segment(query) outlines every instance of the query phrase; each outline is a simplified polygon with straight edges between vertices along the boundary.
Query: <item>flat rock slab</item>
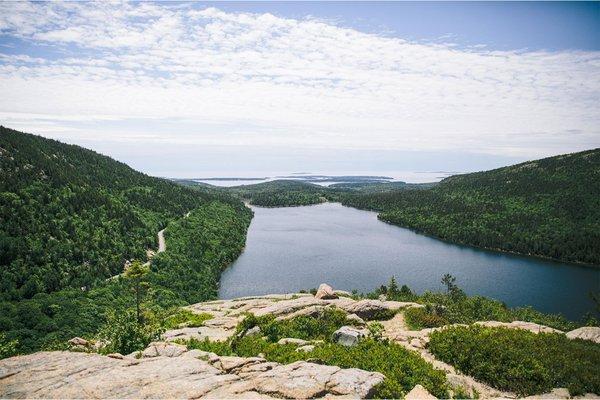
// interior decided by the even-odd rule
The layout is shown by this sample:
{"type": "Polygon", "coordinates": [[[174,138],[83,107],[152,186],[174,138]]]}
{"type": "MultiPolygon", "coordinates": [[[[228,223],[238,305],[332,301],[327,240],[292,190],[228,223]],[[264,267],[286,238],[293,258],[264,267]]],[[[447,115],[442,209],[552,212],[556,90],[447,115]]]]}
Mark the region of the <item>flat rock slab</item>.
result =
{"type": "Polygon", "coordinates": [[[372,395],[375,386],[383,381],[384,376],[379,373],[321,365],[300,361],[286,366],[259,358],[223,357],[195,350],[182,352],[180,346],[157,342],[144,351],[149,358],[134,359],[130,357],[112,358],[96,354],[69,352],[42,352],[0,360],[0,398],[90,399],[95,398],[118,398],[122,399],[157,398],[314,398],[344,396],[365,398],[372,395]]]}
{"type": "Polygon", "coordinates": [[[576,329],[569,332],[565,335],[570,339],[579,339],[588,340],[592,341],[596,343],[600,343],[600,327],[582,327],[577,329],[576,329]]]}

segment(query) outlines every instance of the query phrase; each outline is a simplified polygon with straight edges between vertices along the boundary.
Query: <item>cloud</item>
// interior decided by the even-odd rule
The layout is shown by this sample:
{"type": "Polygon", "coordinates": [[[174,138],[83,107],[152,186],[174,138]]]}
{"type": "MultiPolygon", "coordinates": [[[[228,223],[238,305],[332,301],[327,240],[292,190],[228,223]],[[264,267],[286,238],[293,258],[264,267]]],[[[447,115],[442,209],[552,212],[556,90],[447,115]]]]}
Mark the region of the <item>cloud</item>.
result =
{"type": "Polygon", "coordinates": [[[600,71],[600,53],[577,51],[548,52],[494,51],[480,45],[465,49],[449,44],[422,44],[382,35],[364,33],[314,18],[292,19],[266,14],[232,13],[213,8],[165,3],[30,3],[0,2],[0,42],[11,40],[21,43],[20,52],[0,53],[0,117],[8,124],[42,129],[52,120],[52,135],[57,135],[63,125],[65,134],[87,136],[94,121],[94,135],[198,144],[253,145],[358,149],[443,150],[469,149],[497,154],[539,156],[600,146],[600,71]],[[160,131],[147,136],[140,134],[158,119],[170,123],[160,131]],[[106,126],[101,123],[106,120],[123,122],[106,126]]]}

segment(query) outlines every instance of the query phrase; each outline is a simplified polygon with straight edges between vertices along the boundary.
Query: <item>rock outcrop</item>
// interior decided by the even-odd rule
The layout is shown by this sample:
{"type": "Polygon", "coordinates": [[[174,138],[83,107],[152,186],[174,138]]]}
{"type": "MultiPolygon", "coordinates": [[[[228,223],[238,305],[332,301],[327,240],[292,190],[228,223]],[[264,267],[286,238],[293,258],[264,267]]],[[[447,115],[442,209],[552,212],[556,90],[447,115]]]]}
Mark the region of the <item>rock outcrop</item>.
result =
{"type": "Polygon", "coordinates": [[[166,343],[154,343],[142,352],[142,359],[128,357],[116,358],[94,354],[71,352],[43,352],[0,360],[0,398],[60,398],[64,399],[113,398],[131,399],[140,398],[298,398],[346,397],[363,398],[371,396],[375,386],[383,381],[384,376],[379,373],[314,364],[302,361],[286,365],[266,361],[262,358],[220,357],[214,354],[195,350],[182,352],[183,346],[166,343]]]}
{"type": "Polygon", "coordinates": [[[318,298],[308,293],[280,294],[205,302],[187,306],[189,310],[198,313],[207,313],[213,315],[212,319],[205,321],[202,327],[187,327],[167,331],[163,335],[163,339],[167,341],[186,340],[193,338],[201,340],[208,339],[212,341],[225,341],[234,335],[237,324],[244,318],[247,313],[251,313],[257,316],[272,315],[281,320],[290,319],[302,315],[316,317],[327,309],[335,308],[346,312],[356,325],[363,324],[363,319],[371,319],[383,312],[411,307],[423,307],[418,303],[371,300],[355,300],[349,297],[337,296],[329,285],[324,285],[329,288],[336,298],[318,298]]]}
{"type": "Polygon", "coordinates": [[[600,327],[583,327],[576,329],[565,334],[570,339],[579,339],[588,340],[592,341],[596,343],[600,343],[600,327]]]}
{"type": "MultiPolygon", "coordinates": [[[[259,316],[271,315],[280,321],[300,316],[318,316],[330,309],[342,310],[346,315],[347,326],[343,326],[333,334],[331,341],[347,346],[353,346],[369,334],[365,320],[381,320],[384,337],[418,354],[435,368],[444,372],[450,393],[462,393],[483,398],[517,398],[516,394],[499,391],[460,372],[452,366],[437,359],[427,350],[430,333],[461,324],[418,330],[410,330],[400,309],[423,306],[415,303],[389,301],[385,298],[356,300],[326,285],[320,285],[321,296],[315,296],[305,293],[272,295],[213,301],[191,305],[186,308],[197,313],[207,313],[213,316],[198,327],[184,327],[164,332],[163,341],[151,343],[145,350],[128,355],[115,353],[105,356],[88,353],[104,344],[74,337],[69,343],[77,352],[44,352],[0,360],[0,398],[282,398],[364,398],[373,395],[375,386],[386,378],[380,373],[317,364],[319,360],[300,361],[286,365],[266,361],[263,354],[253,357],[221,356],[201,350],[191,350],[175,341],[193,338],[224,342],[236,335],[264,335],[259,326],[238,334],[235,327],[250,313],[259,316]]],[[[555,329],[534,323],[519,321],[510,322],[482,321],[476,323],[484,326],[526,330],[536,333],[563,333],[555,329]]],[[[600,342],[600,327],[584,327],[565,333],[568,338],[600,342]]],[[[297,352],[312,352],[320,341],[289,337],[279,340],[278,345],[294,345],[297,352]]],[[[406,399],[430,399],[435,398],[419,384],[406,395],[406,399]]],[[[564,389],[556,389],[538,398],[568,398],[564,389]]]]}
{"type": "Polygon", "coordinates": [[[324,283],[319,286],[319,287],[315,295],[315,298],[320,299],[334,299],[338,298],[338,296],[334,291],[332,287],[324,283]]]}

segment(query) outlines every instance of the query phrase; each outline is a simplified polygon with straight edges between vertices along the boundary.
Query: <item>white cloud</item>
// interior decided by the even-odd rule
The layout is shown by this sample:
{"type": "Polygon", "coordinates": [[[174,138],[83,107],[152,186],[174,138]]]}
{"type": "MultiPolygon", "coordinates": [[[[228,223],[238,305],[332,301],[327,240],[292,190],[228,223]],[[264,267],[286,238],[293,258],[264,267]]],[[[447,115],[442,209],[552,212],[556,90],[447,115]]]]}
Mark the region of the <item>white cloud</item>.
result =
{"type": "MultiPolygon", "coordinates": [[[[0,54],[0,115],[7,125],[45,129],[40,120],[52,120],[52,135],[57,134],[63,121],[123,121],[122,127],[106,127],[106,136],[127,135],[133,120],[138,132],[157,118],[172,121],[172,128],[149,136],[130,135],[135,138],[197,144],[242,144],[305,147],[417,150],[464,150],[533,157],[600,146],[600,54],[596,52],[567,51],[559,52],[496,52],[480,46],[465,50],[452,45],[422,44],[361,32],[316,19],[287,19],[268,14],[227,13],[215,8],[174,7],[166,3],[22,3],[0,2],[0,30],[5,37],[45,46],[49,56],[0,54]],[[212,130],[215,122],[230,129],[212,130]],[[188,131],[177,132],[184,125],[188,131]]],[[[65,134],[86,136],[85,126],[74,132],[72,126],[64,125],[65,134]]]]}

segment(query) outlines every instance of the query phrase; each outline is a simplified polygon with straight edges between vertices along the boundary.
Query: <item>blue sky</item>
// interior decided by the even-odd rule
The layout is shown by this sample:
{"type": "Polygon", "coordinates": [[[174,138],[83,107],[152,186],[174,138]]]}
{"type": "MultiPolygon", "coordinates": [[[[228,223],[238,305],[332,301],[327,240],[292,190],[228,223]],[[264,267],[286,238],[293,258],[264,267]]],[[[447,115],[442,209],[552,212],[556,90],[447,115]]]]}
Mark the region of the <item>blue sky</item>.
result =
{"type": "Polygon", "coordinates": [[[600,146],[600,2],[583,3],[363,2],[139,3],[48,3],[2,2],[0,12],[0,122],[6,126],[89,147],[112,156],[152,175],[181,177],[204,176],[208,173],[240,175],[307,170],[313,172],[356,172],[441,170],[468,171],[486,169],[525,160],[600,146]]]}
{"type": "Polygon", "coordinates": [[[567,49],[600,50],[600,2],[433,2],[266,2],[205,2],[200,4],[216,7],[231,12],[273,13],[288,18],[303,18],[310,15],[335,21],[341,25],[366,32],[381,33],[414,41],[451,42],[461,46],[485,45],[489,48],[499,50],[523,49],[538,50],[563,50],[567,49]]]}

